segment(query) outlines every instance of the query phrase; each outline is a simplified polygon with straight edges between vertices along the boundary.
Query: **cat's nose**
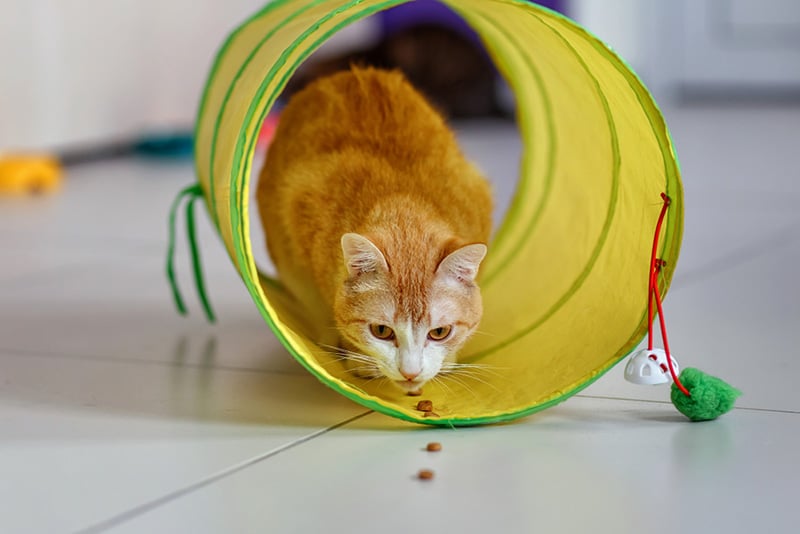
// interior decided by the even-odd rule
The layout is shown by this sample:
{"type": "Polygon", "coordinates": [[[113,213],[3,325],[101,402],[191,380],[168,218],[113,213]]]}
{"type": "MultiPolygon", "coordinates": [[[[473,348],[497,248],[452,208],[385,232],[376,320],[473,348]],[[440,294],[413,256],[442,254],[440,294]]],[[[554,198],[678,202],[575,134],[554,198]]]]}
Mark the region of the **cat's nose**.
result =
{"type": "Polygon", "coordinates": [[[417,377],[420,373],[420,371],[409,371],[401,369],[400,372],[401,373],[403,377],[410,381],[417,377]]]}

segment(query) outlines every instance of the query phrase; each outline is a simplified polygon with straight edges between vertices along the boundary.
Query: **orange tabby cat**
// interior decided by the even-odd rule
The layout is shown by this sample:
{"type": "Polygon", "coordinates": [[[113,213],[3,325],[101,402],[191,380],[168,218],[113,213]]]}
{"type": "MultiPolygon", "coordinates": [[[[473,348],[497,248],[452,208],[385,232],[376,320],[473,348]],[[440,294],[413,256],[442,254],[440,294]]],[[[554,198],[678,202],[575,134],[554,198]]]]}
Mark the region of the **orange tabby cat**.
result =
{"type": "Polygon", "coordinates": [[[407,392],[417,390],[440,371],[476,329],[482,314],[481,296],[475,280],[490,235],[492,204],[490,185],[464,157],[443,119],[405,79],[400,72],[355,68],[317,80],[292,97],[284,110],[258,184],[257,199],[271,257],[283,284],[310,314],[336,328],[350,368],[361,376],[386,376],[407,392]]]}

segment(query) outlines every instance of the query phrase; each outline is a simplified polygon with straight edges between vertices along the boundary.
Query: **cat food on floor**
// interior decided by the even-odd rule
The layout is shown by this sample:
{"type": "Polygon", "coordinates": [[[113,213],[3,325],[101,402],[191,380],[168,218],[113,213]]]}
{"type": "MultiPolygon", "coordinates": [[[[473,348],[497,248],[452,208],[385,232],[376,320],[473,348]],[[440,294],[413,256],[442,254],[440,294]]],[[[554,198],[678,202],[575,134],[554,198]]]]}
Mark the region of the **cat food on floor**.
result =
{"type": "Polygon", "coordinates": [[[432,401],[428,400],[420,400],[417,404],[416,409],[420,411],[427,412],[431,412],[433,409],[433,405],[432,401]]]}
{"type": "Polygon", "coordinates": [[[430,452],[436,452],[441,451],[442,447],[442,445],[438,442],[431,442],[426,445],[426,450],[430,452]]]}
{"type": "Polygon", "coordinates": [[[417,389],[419,390],[415,390],[407,392],[407,395],[410,396],[421,396],[422,394],[422,389],[417,389]]]}
{"type": "Polygon", "coordinates": [[[421,469],[418,473],[418,478],[422,480],[429,480],[433,478],[434,477],[434,473],[432,470],[428,469],[421,469]]]}

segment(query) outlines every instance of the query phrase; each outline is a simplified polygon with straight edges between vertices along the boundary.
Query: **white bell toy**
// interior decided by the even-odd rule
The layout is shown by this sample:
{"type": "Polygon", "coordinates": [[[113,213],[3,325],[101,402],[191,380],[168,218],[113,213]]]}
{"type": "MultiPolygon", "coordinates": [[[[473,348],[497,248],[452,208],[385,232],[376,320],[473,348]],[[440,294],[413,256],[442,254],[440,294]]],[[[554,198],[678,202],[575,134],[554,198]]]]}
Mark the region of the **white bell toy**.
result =
{"type": "MultiPolygon", "coordinates": [[[[627,362],[624,375],[626,380],[635,384],[642,385],[655,385],[669,383],[673,381],[669,368],[666,352],[663,349],[643,349],[635,353],[627,362]]],[[[674,358],[670,356],[676,376],[680,373],[679,365],[674,358]]]]}

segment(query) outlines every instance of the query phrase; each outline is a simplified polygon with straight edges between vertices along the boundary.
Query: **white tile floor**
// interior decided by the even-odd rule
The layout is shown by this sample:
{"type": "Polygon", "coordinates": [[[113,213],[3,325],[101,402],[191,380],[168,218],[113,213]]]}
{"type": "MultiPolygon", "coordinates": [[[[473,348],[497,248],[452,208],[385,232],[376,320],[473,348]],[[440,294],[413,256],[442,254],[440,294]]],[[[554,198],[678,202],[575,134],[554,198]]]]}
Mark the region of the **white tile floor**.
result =
{"type": "MultiPolygon", "coordinates": [[[[120,532],[145,533],[334,532],[797,532],[795,502],[800,492],[800,394],[795,382],[800,374],[800,356],[793,343],[800,320],[800,287],[796,277],[800,261],[799,108],[696,108],[666,109],[684,171],[687,211],[685,240],[680,265],[665,309],[677,358],[722,376],[745,391],[736,410],[714,423],[689,424],[666,402],[667,390],[640,388],[623,382],[619,367],[569,402],[513,424],[450,431],[421,428],[371,413],[320,385],[289,357],[267,330],[206,222],[200,226],[206,276],[220,324],[207,326],[192,295],[185,248],[179,249],[179,268],[193,314],[188,320],[174,314],[163,272],[166,210],[175,192],[193,179],[191,166],[126,161],[75,169],[60,196],[20,201],[0,199],[0,486],[0,533],[120,532]],[[430,484],[413,479],[417,469],[430,466],[438,475],[430,484]],[[445,450],[435,455],[421,450],[431,439],[442,442],[445,450]]],[[[492,125],[464,131],[464,144],[494,176],[511,182],[519,146],[508,128],[492,125]]]]}

